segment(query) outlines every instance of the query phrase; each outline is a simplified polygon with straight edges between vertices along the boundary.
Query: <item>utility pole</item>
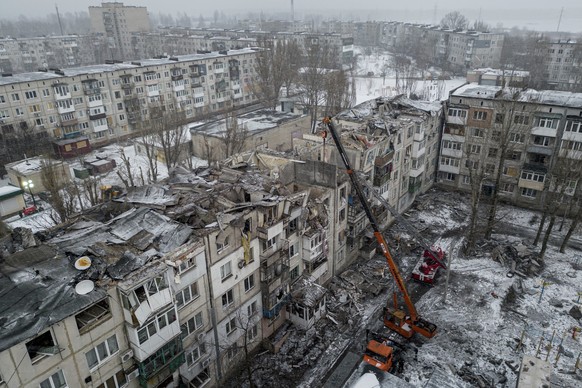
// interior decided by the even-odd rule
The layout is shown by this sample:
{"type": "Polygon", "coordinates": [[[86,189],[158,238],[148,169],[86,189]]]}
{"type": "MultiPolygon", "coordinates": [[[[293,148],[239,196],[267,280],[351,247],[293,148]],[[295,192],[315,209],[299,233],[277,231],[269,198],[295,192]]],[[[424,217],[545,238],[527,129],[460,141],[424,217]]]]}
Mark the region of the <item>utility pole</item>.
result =
{"type": "Polygon", "coordinates": [[[64,35],[63,28],[59,12],[57,4],[55,4],[55,7],[58,21],[60,29],[61,36],[62,35],[64,35]]]}
{"type": "Polygon", "coordinates": [[[294,22],[294,0],[291,0],[291,22],[294,22]]]}

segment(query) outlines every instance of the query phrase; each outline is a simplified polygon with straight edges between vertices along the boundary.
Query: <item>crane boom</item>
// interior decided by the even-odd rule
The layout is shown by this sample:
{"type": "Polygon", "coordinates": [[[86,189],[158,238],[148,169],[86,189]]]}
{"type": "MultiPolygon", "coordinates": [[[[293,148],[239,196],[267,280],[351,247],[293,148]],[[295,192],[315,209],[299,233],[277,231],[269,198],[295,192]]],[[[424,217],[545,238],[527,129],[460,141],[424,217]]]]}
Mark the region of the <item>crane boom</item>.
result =
{"type": "Polygon", "coordinates": [[[407,290],[402,277],[390,253],[385,239],[379,227],[379,225],[367,201],[363,191],[362,185],[356,173],[352,168],[340,138],[330,117],[326,117],[323,121],[332,137],[344,164],[348,175],[373,229],[374,235],[380,247],[387,262],[390,271],[401,293],[408,312],[408,314],[398,309],[396,305],[391,310],[387,305],[384,315],[384,324],[405,337],[410,338],[415,331],[431,339],[436,333],[436,326],[433,324],[423,319],[419,316],[407,290]]]}

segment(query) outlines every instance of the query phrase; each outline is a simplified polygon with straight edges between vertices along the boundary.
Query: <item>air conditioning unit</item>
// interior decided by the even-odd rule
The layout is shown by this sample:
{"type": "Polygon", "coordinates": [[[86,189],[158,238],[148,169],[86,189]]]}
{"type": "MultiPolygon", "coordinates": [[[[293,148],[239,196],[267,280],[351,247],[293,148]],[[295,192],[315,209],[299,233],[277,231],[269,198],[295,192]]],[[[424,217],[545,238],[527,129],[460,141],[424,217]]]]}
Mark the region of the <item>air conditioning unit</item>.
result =
{"type": "Polygon", "coordinates": [[[199,333],[197,337],[198,341],[203,341],[205,337],[205,333],[199,333]]]}
{"type": "Polygon", "coordinates": [[[208,367],[210,363],[210,359],[207,359],[201,362],[202,369],[203,368],[204,368],[208,367]]]}
{"type": "Polygon", "coordinates": [[[135,379],[139,376],[139,371],[140,370],[136,369],[135,370],[126,375],[127,380],[130,381],[134,380],[135,379]]]}
{"type": "Polygon", "coordinates": [[[126,351],[125,353],[121,354],[121,361],[124,363],[130,360],[133,356],[134,355],[133,350],[129,349],[131,350],[126,351]]]}

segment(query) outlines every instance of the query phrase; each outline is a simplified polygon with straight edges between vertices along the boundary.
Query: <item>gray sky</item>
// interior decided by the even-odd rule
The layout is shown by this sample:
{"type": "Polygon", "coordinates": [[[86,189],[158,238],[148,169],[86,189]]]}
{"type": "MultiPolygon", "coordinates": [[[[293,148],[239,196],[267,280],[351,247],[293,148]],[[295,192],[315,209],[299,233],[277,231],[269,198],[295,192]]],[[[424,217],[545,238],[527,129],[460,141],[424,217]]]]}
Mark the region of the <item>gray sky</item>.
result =
{"type": "MultiPolygon", "coordinates": [[[[556,30],[561,7],[565,7],[561,30],[582,30],[582,0],[560,0],[553,2],[546,0],[487,0],[482,2],[461,0],[408,0],[404,1],[370,0],[319,0],[315,1],[301,0],[294,0],[296,16],[312,10],[320,10],[324,19],[331,14],[335,16],[340,12],[343,19],[348,19],[349,11],[362,10],[358,15],[360,20],[373,19],[392,19],[415,22],[432,22],[434,18],[434,6],[438,3],[437,22],[447,10],[458,9],[471,20],[477,19],[480,13],[482,20],[494,25],[501,21],[506,28],[516,24],[533,29],[542,26],[556,30]]],[[[170,13],[174,15],[178,12],[185,12],[189,15],[197,18],[201,13],[209,16],[216,10],[223,11],[227,14],[238,12],[243,19],[249,11],[290,11],[290,0],[215,0],[211,1],[191,0],[136,0],[122,2],[126,5],[146,6],[150,13],[170,13]]],[[[25,0],[21,2],[12,2],[8,0],[0,0],[1,18],[14,18],[21,14],[33,17],[41,16],[55,12],[54,5],[56,1],[61,13],[85,11],[92,5],[101,5],[100,0],[25,0]]]]}

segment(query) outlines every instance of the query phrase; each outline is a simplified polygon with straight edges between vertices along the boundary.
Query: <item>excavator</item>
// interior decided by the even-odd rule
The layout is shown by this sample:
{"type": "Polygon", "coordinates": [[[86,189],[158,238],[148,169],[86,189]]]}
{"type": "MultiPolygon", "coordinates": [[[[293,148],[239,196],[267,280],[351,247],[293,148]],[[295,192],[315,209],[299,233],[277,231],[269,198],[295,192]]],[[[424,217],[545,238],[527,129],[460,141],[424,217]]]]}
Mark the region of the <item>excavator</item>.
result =
{"type": "MultiPolygon", "coordinates": [[[[386,242],[375,216],[372,212],[364,193],[360,179],[352,168],[339,136],[332,121],[332,117],[324,117],[323,123],[326,129],[321,135],[325,139],[330,134],[337,148],[353,187],[361,203],[372,228],[375,237],[387,262],[390,272],[396,283],[406,306],[406,311],[399,307],[398,296],[394,293],[393,307],[388,302],[383,312],[383,320],[384,326],[403,337],[409,340],[416,332],[427,338],[433,338],[437,331],[436,325],[424,319],[418,314],[405,285],[399,270],[390,253],[386,242]]],[[[364,361],[380,370],[388,371],[392,369],[394,361],[394,349],[395,343],[393,338],[375,334],[372,339],[368,342],[364,356],[364,361]]]]}

